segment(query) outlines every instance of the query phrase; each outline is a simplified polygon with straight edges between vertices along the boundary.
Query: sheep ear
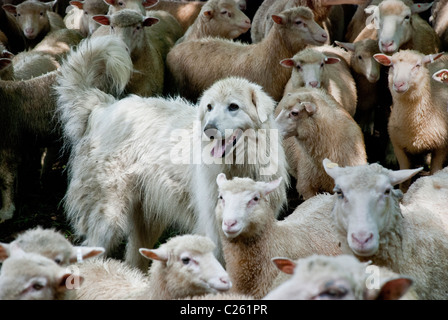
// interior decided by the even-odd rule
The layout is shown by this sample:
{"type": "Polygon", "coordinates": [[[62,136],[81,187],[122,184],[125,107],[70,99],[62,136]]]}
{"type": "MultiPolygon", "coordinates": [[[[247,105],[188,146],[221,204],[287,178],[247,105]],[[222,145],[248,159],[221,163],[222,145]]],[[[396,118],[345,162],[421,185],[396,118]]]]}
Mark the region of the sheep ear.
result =
{"type": "Polygon", "coordinates": [[[325,60],[325,64],[332,64],[339,63],[341,60],[339,58],[335,57],[326,57],[325,60]]]}
{"type": "Polygon", "coordinates": [[[284,273],[292,275],[296,266],[296,263],[290,259],[289,258],[275,257],[277,258],[272,258],[272,261],[280,271],[284,272],[284,273]]]}
{"type": "Polygon", "coordinates": [[[272,114],[275,107],[275,104],[271,98],[265,93],[253,88],[251,94],[252,103],[253,103],[256,109],[259,119],[262,123],[266,122],[269,114],[272,114]]]}
{"type": "Polygon", "coordinates": [[[48,10],[52,11],[50,10],[54,10],[53,9],[57,3],[58,0],[53,0],[55,1],[51,1],[47,3],[48,9],[48,10]]]}
{"type": "Polygon", "coordinates": [[[74,246],[73,249],[69,259],[70,263],[81,262],[86,259],[91,258],[102,254],[106,251],[103,247],[92,247],[78,246],[74,246]]]}
{"type": "Polygon", "coordinates": [[[226,175],[223,173],[219,173],[221,174],[218,174],[216,181],[219,187],[221,186],[223,182],[227,181],[226,175]]]}
{"type": "Polygon", "coordinates": [[[116,1],[115,3],[115,0],[102,0],[108,5],[113,5],[111,6],[115,5],[116,1]]]}
{"type": "Polygon", "coordinates": [[[139,250],[140,254],[141,254],[145,257],[152,260],[156,260],[164,262],[168,261],[169,256],[167,251],[162,248],[154,249],[150,249],[140,248],[139,250]]]}
{"type": "Polygon", "coordinates": [[[391,169],[389,175],[391,182],[392,185],[396,185],[401,183],[411,178],[418,173],[423,170],[423,166],[419,168],[415,169],[407,169],[392,171],[391,169]]]}
{"type": "Polygon", "coordinates": [[[6,4],[1,7],[7,12],[14,15],[17,13],[16,8],[16,6],[11,4],[6,4]]]}
{"type": "Polygon", "coordinates": [[[295,61],[293,59],[289,58],[290,59],[284,59],[280,61],[280,63],[283,67],[290,68],[295,66],[295,61]]]}
{"type": "Polygon", "coordinates": [[[355,51],[355,47],[354,43],[344,42],[335,41],[335,44],[343,48],[344,48],[349,51],[353,52],[355,51]]]}
{"type": "Polygon", "coordinates": [[[399,300],[409,289],[413,283],[412,279],[405,277],[400,278],[392,279],[383,284],[380,289],[376,297],[367,297],[373,300],[399,300]]]}
{"type": "Polygon", "coordinates": [[[0,70],[2,70],[6,68],[12,64],[12,60],[9,58],[0,58],[0,70]]]}
{"type": "Polygon", "coordinates": [[[213,16],[213,11],[209,10],[205,11],[204,10],[203,14],[206,18],[211,19],[213,16]]]}
{"type": "Polygon", "coordinates": [[[159,1],[157,0],[143,0],[142,3],[143,7],[146,9],[148,9],[156,5],[159,1]]]}
{"type": "Polygon", "coordinates": [[[82,10],[83,8],[83,6],[84,2],[82,1],[70,1],[69,4],[78,8],[82,10]]]}
{"type": "Polygon", "coordinates": [[[374,59],[379,63],[385,66],[389,66],[392,65],[391,57],[384,54],[375,54],[374,56],[373,54],[374,59]]]}
{"type": "Polygon", "coordinates": [[[436,72],[432,75],[432,78],[437,81],[440,82],[448,83],[448,69],[442,69],[436,72]]]}
{"type": "Polygon", "coordinates": [[[431,54],[425,55],[422,60],[422,63],[425,64],[431,63],[443,56],[444,52],[440,52],[442,53],[431,54]]]}
{"type": "Polygon", "coordinates": [[[280,186],[282,179],[282,177],[279,177],[278,179],[268,182],[263,182],[263,189],[264,195],[267,195],[272,192],[280,186]]]}
{"type": "Polygon", "coordinates": [[[277,24],[281,25],[285,23],[284,21],[286,20],[284,16],[280,15],[272,15],[271,17],[273,21],[277,24]]]}
{"type": "Polygon", "coordinates": [[[148,27],[153,25],[159,22],[159,19],[150,17],[148,17],[143,20],[143,25],[144,27],[148,27]]]}
{"type": "Polygon", "coordinates": [[[4,262],[10,255],[10,245],[5,243],[0,243],[0,262],[4,262]]]}
{"type": "Polygon", "coordinates": [[[96,15],[91,18],[102,25],[110,25],[110,20],[109,16],[105,15],[96,15]]]}
{"type": "Polygon", "coordinates": [[[411,11],[413,14],[416,13],[420,13],[425,11],[432,7],[433,3],[434,2],[429,2],[431,3],[414,3],[411,7],[411,11]]]}
{"type": "Polygon", "coordinates": [[[317,107],[314,103],[308,102],[302,102],[302,106],[303,105],[305,109],[308,114],[308,115],[312,115],[316,113],[317,109],[317,107]]]}
{"type": "Polygon", "coordinates": [[[339,177],[341,173],[341,169],[338,165],[338,164],[333,162],[326,158],[323,161],[323,166],[327,174],[333,178],[335,180],[339,177]]]}

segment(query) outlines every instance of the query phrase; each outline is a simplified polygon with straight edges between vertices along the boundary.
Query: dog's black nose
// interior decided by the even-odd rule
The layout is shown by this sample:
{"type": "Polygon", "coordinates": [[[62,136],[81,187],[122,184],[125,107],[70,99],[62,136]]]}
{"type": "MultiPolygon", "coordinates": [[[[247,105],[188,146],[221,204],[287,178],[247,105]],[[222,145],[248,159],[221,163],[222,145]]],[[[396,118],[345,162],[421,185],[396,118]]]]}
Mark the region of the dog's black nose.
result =
{"type": "Polygon", "coordinates": [[[220,134],[215,125],[213,124],[208,123],[204,128],[204,133],[208,138],[212,140],[215,139],[219,139],[220,134]]]}

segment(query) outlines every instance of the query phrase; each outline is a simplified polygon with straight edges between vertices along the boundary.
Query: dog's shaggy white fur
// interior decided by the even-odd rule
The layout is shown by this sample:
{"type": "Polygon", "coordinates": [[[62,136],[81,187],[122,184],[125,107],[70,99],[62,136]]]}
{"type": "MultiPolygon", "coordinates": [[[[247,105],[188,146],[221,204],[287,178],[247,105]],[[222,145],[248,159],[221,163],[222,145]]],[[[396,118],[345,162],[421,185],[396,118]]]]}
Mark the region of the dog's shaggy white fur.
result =
{"type": "Polygon", "coordinates": [[[59,95],[59,112],[65,115],[62,121],[66,136],[70,135],[71,128],[76,128],[77,137],[73,137],[71,157],[69,164],[69,186],[64,200],[67,215],[78,235],[86,238],[85,244],[105,247],[108,253],[125,237],[128,241],[126,260],[132,265],[146,269],[147,263],[138,252],[140,247],[152,248],[165,229],[173,225],[182,231],[199,233],[208,236],[217,243],[217,254],[222,259],[219,235],[214,213],[218,195],[215,179],[222,171],[230,178],[237,176],[269,181],[282,176],[284,182],[277,192],[270,195],[273,208],[278,212],[286,202],[286,188],[288,181],[287,166],[280,136],[277,131],[273,113],[275,102],[257,85],[241,78],[228,78],[220,81],[204,92],[197,107],[182,99],[144,98],[134,95],[119,100],[96,88],[98,80],[89,73],[98,73],[92,65],[85,69],[79,64],[87,62],[80,58],[98,55],[104,59],[101,65],[110,66],[100,75],[119,88],[123,72],[118,75],[111,66],[115,63],[120,63],[119,70],[126,69],[127,60],[116,58],[127,51],[113,47],[113,40],[107,37],[88,40],[71,53],[63,64],[59,84],[56,88],[59,95]],[[94,50],[106,45],[108,49],[106,55],[94,50]],[[81,101],[86,101],[87,105],[82,107],[81,101]]]}

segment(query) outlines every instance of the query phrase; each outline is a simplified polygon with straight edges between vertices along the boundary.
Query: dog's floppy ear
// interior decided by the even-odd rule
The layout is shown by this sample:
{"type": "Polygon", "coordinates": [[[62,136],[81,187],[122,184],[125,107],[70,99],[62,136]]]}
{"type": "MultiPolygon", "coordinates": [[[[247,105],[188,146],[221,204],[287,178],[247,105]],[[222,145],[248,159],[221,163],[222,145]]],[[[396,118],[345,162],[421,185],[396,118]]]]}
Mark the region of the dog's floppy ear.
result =
{"type": "Polygon", "coordinates": [[[264,123],[268,118],[271,113],[272,115],[275,108],[275,103],[273,99],[263,91],[259,88],[253,87],[251,90],[251,96],[252,102],[254,105],[261,123],[264,123]]]}

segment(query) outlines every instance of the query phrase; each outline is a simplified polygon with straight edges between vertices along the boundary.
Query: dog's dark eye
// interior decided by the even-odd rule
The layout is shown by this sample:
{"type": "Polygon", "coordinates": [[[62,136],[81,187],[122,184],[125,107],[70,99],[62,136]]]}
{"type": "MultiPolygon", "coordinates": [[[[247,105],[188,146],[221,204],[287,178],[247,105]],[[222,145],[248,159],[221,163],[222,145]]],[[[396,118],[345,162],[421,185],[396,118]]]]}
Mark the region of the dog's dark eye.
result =
{"type": "Polygon", "coordinates": [[[239,109],[239,106],[237,104],[231,103],[233,104],[230,104],[228,108],[230,112],[231,111],[235,111],[239,109]]]}

